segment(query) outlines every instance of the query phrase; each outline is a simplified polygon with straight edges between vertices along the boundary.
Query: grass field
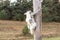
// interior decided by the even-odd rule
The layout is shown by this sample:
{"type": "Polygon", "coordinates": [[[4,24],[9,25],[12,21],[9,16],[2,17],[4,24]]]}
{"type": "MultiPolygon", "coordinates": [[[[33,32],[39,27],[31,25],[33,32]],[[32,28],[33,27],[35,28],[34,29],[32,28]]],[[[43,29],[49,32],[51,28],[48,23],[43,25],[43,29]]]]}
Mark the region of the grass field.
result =
{"type": "Polygon", "coordinates": [[[60,37],[53,37],[51,38],[42,38],[42,40],[60,40],[60,37]]]}
{"type": "MultiPolygon", "coordinates": [[[[25,22],[15,21],[2,20],[0,20],[0,40],[33,40],[31,38],[26,36],[26,37],[21,35],[22,31],[22,30],[26,24],[25,22]]],[[[49,23],[43,22],[42,27],[42,38],[43,36],[42,40],[60,40],[60,36],[59,38],[60,34],[60,23],[52,22],[49,23]],[[45,39],[45,37],[46,37],[46,38],[45,39]]]]}

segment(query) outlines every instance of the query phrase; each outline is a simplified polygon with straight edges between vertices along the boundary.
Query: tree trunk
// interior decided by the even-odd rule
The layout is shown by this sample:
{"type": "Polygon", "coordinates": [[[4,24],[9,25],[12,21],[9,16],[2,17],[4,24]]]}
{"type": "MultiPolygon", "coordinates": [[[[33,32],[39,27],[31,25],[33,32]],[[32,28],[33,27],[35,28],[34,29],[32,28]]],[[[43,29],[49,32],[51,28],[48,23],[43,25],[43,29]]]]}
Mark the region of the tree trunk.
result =
{"type": "Polygon", "coordinates": [[[41,28],[42,24],[42,15],[41,4],[41,0],[33,0],[33,10],[34,14],[32,15],[36,15],[34,17],[37,24],[36,31],[35,29],[34,36],[34,40],[41,40],[41,32],[42,26],[41,28]]]}
{"type": "Polygon", "coordinates": [[[35,20],[37,24],[36,31],[35,29],[34,36],[34,40],[41,40],[41,32],[42,26],[41,28],[42,24],[42,17],[39,13],[40,13],[42,12],[38,12],[38,14],[35,15],[35,20]]]}

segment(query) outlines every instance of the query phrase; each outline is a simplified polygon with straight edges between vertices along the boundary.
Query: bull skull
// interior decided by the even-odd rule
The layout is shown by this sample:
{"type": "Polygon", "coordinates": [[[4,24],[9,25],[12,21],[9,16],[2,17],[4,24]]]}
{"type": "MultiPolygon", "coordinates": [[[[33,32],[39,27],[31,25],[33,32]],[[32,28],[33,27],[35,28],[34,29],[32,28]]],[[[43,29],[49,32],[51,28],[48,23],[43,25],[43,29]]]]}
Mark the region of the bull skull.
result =
{"type": "Polygon", "coordinates": [[[28,11],[25,13],[23,14],[26,15],[26,20],[28,29],[29,29],[31,34],[34,34],[34,32],[36,29],[36,23],[34,19],[33,15],[30,15],[34,12],[28,11]]]}

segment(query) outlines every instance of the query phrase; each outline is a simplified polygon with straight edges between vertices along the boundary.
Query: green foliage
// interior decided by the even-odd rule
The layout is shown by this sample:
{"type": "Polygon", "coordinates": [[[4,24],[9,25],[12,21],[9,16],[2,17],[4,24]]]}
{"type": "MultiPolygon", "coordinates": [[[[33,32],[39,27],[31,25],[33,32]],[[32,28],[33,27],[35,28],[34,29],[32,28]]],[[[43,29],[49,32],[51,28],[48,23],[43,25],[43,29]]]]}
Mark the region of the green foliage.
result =
{"type": "Polygon", "coordinates": [[[13,16],[13,20],[23,21],[25,19],[23,15],[21,14],[17,14],[13,16]]]}
{"type": "Polygon", "coordinates": [[[0,19],[4,19],[5,20],[9,19],[8,13],[5,12],[5,10],[1,10],[3,11],[0,11],[0,19]]]}
{"type": "Polygon", "coordinates": [[[60,7],[60,3],[59,5],[58,0],[44,0],[43,3],[43,21],[49,22],[53,21],[56,22],[60,22],[60,13],[59,15],[60,11],[59,13],[60,7]]]}
{"type": "Polygon", "coordinates": [[[21,3],[16,3],[16,5],[14,6],[12,6],[12,12],[13,18],[12,16],[13,20],[17,20],[24,21],[25,18],[24,13],[28,10],[32,10],[32,2],[29,2],[25,1],[21,3]]]}
{"type": "Polygon", "coordinates": [[[29,28],[28,30],[27,26],[25,26],[22,31],[23,35],[27,35],[29,32],[29,28]]]}
{"type": "MultiPolygon", "coordinates": [[[[15,2],[15,6],[14,4],[13,6],[14,2],[11,7],[10,4],[9,0],[7,0],[0,3],[0,11],[6,10],[3,12],[4,16],[6,12],[7,18],[9,20],[15,20],[24,21],[25,18],[24,13],[28,10],[32,10],[32,2],[30,1],[31,2],[27,2],[27,0],[23,0],[23,2],[20,2],[21,0],[16,3],[15,2]]],[[[5,19],[5,15],[3,18],[4,19],[5,19]]],[[[0,13],[1,16],[2,14],[3,13],[0,13]]],[[[3,17],[0,18],[1,19],[3,17]]]]}
{"type": "MultiPolygon", "coordinates": [[[[23,2],[20,1],[22,0],[16,0],[19,2],[15,3],[15,6],[14,4],[13,6],[14,2],[11,7],[10,4],[9,0],[7,1],[8,0],[1,2],[0,5],[0,15],[4,15],[5,16],[0,16],[0,19],[2,19],[15,20],[24,21],[25,18],[24,13],[29,10],[32,10],[33,12],[32,8],[33,10],[32,4],[33,6],[32,1],[28,2],[26,1],[28,0],[23,0],[23,2]]],[[[56,22],[60,22],[60,2],[59,4],[58,0],[44,0],[42,4],[44,5],[42,5],[43,17],[43,21],[48,22],[52,22],[52,21],[56,22]]]]}

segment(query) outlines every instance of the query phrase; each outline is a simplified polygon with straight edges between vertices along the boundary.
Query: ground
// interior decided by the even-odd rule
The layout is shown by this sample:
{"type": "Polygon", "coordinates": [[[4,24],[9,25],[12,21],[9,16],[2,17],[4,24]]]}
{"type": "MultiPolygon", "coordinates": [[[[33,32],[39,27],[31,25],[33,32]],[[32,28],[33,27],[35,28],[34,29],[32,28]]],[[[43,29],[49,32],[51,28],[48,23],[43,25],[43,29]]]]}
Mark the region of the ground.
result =
{"type": "Polygon", "coordinates": [[[60,37],[52,37],[50,38],[42,38],[42,40],[60,40],[60,37]]]}
{"type": "MultiPolygon", "coordinates": [[[[16,21],[12,21],[4,20],[0,20],[0,40],[33,40],[31,38],[26,36],[27,37],[20,35],[22,34],[22,30],[26,24],[26,22],[16,21]]],[[[41,39],[46,40],[55,40],[53,39],[57,40],[60,40],[60,35],[59,37],[60,33],[60,23],[54,22],[48,22],[50,23],[43,22],[42,27],[42,33],[41,31],[42,35],[43,38],[41,39]]]]}

